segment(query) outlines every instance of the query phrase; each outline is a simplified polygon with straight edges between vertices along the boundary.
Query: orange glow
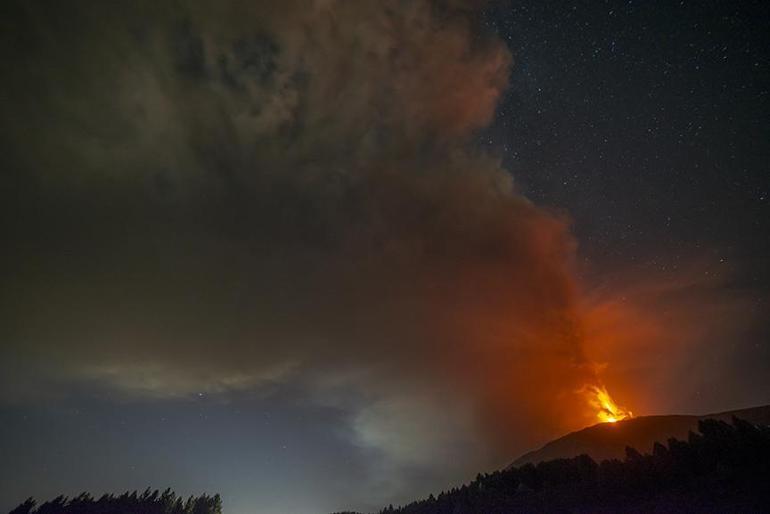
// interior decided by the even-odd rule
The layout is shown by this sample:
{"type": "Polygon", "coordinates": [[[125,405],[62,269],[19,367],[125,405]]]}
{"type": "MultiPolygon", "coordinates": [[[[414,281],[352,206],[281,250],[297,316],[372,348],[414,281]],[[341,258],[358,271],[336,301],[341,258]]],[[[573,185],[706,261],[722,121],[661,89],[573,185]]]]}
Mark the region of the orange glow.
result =
{"type": "Polygon", "coordinates": [[[586,389],[591,406],[596,409],[596,418],[603,423],[614,423],[621,420],[633,417],[633,413],[626,409],[617,405],[613,400],[604,386],[590,386],[586,389]]]}

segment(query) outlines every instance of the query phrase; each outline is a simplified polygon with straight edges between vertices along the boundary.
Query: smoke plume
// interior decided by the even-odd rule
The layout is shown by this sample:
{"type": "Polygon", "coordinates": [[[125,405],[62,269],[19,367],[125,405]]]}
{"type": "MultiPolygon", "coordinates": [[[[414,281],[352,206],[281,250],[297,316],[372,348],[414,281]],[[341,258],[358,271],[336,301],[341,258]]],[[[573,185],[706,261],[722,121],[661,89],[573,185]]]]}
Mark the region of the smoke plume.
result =
{"type": "Polygon", "coordinates": [[[502,42],[482,30],[476,10],[461,2],[253,1],[92,3],[75,9],[60,2],[20,2],[9,5],[23,24],[4,28],[3,72],[9,107],[2,121],[2,139],[9,172],[3,193],[4,273],[2,332],[6,399],[61,394],[63,383],[94,382],[129,396],[164,398],[272,387],[287,382],[301,383],[312,400],[348,407],[358,444],[383,451],[388,466],[415,466],[450,458],[453,450],[470,447],[481,463],[492,453],[506,459],[526,441],[581,424],[586,406],[578,391],[597,377],[584,348],[584,306],[574,268],[575,244],[565,216],[537,206],[518,193],[508,172],[473,145],[474,135],[491,121],[513,60],[502,42]]]}

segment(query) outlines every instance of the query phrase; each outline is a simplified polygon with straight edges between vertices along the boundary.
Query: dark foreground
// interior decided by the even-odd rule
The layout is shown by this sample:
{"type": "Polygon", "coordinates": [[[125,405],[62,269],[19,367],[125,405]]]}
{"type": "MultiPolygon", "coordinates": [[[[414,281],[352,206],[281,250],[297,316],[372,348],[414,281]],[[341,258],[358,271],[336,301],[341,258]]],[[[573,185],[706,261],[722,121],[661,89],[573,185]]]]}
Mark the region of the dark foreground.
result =
{"type": "Polygon", "coordinates": [[[656,443],[651,454],[643,455],[631,448],[627,448],[625,460],[611,459],[598,463],[586,455],[526,465],[479,476],[472,483],[399,508],[386,508],[381,513],[418,514],[597,513],[770,513],[770,427],[735,419],[730,423],[710,419],[699,421],[698,434],[691,432],[686,441],[670,439],[666,445],[656,443]]]}

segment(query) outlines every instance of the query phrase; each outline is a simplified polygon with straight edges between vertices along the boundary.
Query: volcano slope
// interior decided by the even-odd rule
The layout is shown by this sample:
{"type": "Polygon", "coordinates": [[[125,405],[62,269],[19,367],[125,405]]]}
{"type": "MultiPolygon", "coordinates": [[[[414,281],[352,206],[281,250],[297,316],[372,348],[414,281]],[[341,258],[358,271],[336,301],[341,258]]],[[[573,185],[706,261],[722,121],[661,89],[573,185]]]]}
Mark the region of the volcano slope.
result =
{"type": "Polygon", "coordinates": [[[518,467],[528,463],[536,464],[543,461],[587,455],[596,461],[615,458],[622,459],[626,454],[626,447],[631,447],[642,453],[650,453],[655,442],[665,443],[671,438],[687,440],[689,432],[698,432],[698,421],[705,419],[712,419],[729,422],[734,417],[755,424],[770,425],[770,405],[702,415],[667,415],[635,417],[614,423],[600,423],[566,435],[550,442],[538,449],[527,453],[516,459],[509,467],[518,467]]]}
{"type": "MultiPolygon", "coordinates": [[[[702,419],[698,416],[658,416],[633,420],[629,423],[589,428],[588,434],[597,434],[592,450],[608,448],[629,440],[607,430],[618,428],[621,434],[640,432],[646,439],[654,426],[660,435],[667,429],[683,430],[695,423],[694,430],[687,433],[686,441],[672,438],[653,444],[651,453],[643,454],[629,446],[624,449],[625,458],[596,461],[587,454],[513,466],[492,473],[480,474],[470,483],[400,507],[383,509],[379,514],[539,514],[548,513],[635,514],[691,512],[696,513],[769,513],[770,507],[770,429],[765,420],[770,409],[766,407],[714,414],[717,419],[702,419]],[[739,419],[738,414],[753,420],[739,419]]],[[[532,454],[528,458],[537,459],[538,455],[532,454]]]]}

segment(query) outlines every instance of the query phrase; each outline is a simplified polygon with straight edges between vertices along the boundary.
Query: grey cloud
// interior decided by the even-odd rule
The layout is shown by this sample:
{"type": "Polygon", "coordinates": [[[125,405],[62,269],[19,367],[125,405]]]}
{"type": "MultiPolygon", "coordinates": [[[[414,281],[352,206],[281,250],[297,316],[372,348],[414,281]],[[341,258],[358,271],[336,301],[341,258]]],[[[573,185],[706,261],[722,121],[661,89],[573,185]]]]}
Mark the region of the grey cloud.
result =
{"type": "Polygon", "coordinates": [[[297,380],[315,388],[339,378],[341,385],[326,388],[331,402],[341,388],[355,388],[367,402],[354,418],[361,442],[382,447],[396,464],[414,464],[415,439],[426,441],[425,422],[406,398],[456,398],[446,436],[433,441],[473,440],[481,453],[487,444],[505,454],[535,431],[554,432],[575,407],[574,393],[591,375],[582,349],[572,262],[575,246],[564,217],[536,206],[516,192],[507,171],[469,145],[474,132],[488,123],[506,83],[510,57],[504,46],[474,25],[473,12],[459,3],[318,1],[314,2],[227,2],[175,5],[94,3],[76,8],[56,3],[18,3],[12,55],[3,56],[13,77],[5,87],[11,106],[1,125],[11,172],[3,208],[5,241],[2,331],[4,362],[53,374],[60,380],[94,380],[130,394],[159,397],[260,386],[267,382],[297,380]],[[377,432],[381,417],[416,420],[400,434],[377,432]]]}

